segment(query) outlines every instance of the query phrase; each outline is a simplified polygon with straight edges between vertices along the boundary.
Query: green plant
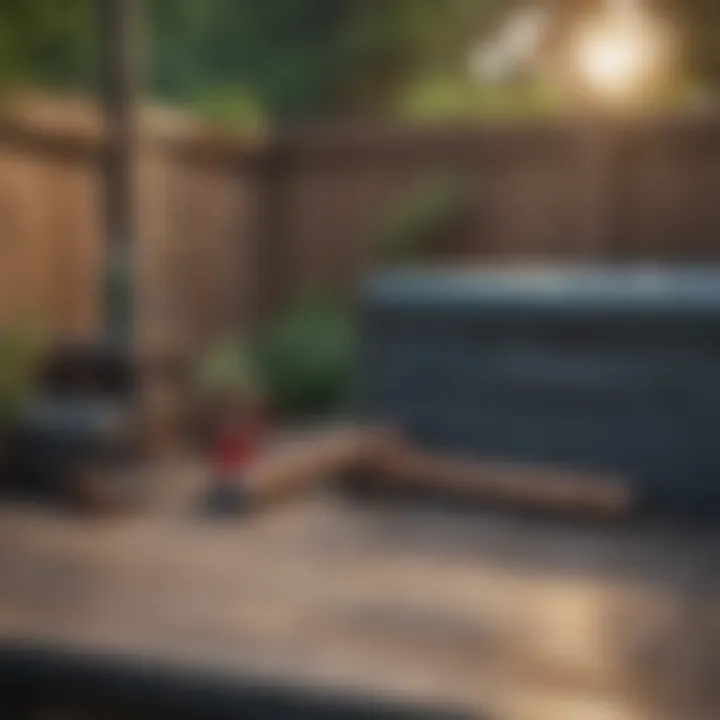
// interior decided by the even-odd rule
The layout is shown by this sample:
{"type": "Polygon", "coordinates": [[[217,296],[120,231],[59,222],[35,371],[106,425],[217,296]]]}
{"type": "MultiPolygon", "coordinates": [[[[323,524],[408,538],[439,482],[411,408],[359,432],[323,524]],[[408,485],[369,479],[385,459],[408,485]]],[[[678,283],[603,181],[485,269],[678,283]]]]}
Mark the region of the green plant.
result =
{"type": "Polygon", "coordinates": [[[434,248],[443,235],[459,225],[466,216],[470,208],[470,200],[464,184],[458,179],[453,177],[440,176],[431,178],[412,190],[398,201],[382,219],[376,234],[376,248],[381,257],[392,260],[412,258],[434,248]]]}
{"type": "Polygon", "coordinates": [[[471,78],[459,76],[431,76],[419,78],[401,93],[398,110],[400,117],[415,122],[440,122],[454,120],[504,121],[509,119],[526,117],[537,118],[556,116],[568,108],[560,91],[551,84],[535,80],[494,84],[477,82],[471,78]]]}
{"type": "Polygon", "coordinates": [[[267,129],[269,121],[268,113],[257,95],[246,87],[233,85],[218,89],[211,93],[204,95],[196,105],[201,114],[210,122],[219,128],[231,131],[238,131],[253,137],[261,136],[267,129]]]}
{"type": "Polygon", "coordinates": [[[214,397],[249,391],[257,391],[261,389],[261,383],[259,375],[256,369],[253,354],[245,344],[235,339],[224,339],[210,346],[201,358],[197,368],[196,379],[196,386],[198,391],[207,397],[214,397]]]}
{"type": "Polygon", "coordinates": [[[356,347],[356,324],[352,310],[333,298],[317,295],[301,295],[278,318],[260,344],[259,353],[260,365],[266,387],[278,410],[286,415],[307,415],[331,413],[341,409],[349,397],[356,347]]]}
{"type": "Polygon", "coordinates": [[[37,365],[45,346],[44,340],[40,334],[27,328],[0,328],[0,427],[9,428],[17,423],[32,398],[36,388],[36,375],[37,365]]]}

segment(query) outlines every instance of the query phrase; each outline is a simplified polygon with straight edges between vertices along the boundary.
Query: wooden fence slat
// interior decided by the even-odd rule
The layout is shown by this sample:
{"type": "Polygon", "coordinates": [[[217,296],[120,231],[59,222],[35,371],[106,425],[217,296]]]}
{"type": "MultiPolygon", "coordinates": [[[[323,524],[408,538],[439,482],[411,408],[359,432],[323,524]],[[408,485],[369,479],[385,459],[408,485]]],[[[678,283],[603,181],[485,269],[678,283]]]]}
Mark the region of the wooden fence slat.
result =
{"type": "MultiPolygon", "coordinates": [[[[372,232],[381,216],[429,178],[454,174],[467,186],[473,214],[455,245],[437,253],[470,262],[650,260],[720,260],[720,205],[715,198],[720,181],[720,118],[704,117],[603,124],[572,120],[500,127],[455,126],[427,128],[327,127],[283,131],[261,144],[203,133],[196,123],[172,123],[166,131],[145,122],[139,144],[140,189],[137,248],[139,334],[182,338],[181,344],[202,344],[213,336],[254,325],[308,284],[352,288],[373,259],[372,232]]],[[[34,315],[58,331],[79,334],[97,331],[103,315],[100,288],[104,242],[101,157],[106,137],[94,114],[62,122],[46,109],[32,121],[0,116],[0,324],[34,315]]]]}

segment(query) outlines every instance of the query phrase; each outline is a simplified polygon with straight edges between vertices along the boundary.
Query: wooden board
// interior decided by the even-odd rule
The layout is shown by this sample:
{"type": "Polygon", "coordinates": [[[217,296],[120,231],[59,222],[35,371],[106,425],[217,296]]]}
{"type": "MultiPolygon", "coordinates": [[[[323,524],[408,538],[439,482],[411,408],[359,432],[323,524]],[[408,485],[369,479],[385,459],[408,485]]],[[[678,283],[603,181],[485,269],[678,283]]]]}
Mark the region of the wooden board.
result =
{"type": "Polygon", "coordinates": [[[368,481],[376,487],[409,491],[429,492],[461,501],[477,501],[496,502],[545,510],[618,516],[626,514],[632,510],[635,500],[629,480],[625,478],[559,467],[536,466],[520,463],[490,461],[455,454],[431,452],[414,445],[397,434],[389,432],[366,442],[366,465],[368,481]]]}

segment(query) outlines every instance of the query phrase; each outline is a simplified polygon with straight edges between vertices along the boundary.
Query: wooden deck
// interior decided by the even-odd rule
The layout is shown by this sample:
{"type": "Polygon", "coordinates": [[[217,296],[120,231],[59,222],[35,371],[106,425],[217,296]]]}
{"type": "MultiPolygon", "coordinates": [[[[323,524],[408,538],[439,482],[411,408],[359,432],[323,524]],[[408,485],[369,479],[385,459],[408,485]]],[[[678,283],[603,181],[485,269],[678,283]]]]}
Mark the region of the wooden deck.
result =
{"type": "Polygon", "coordinates": [[[720,716],[720,583],[720,532],[662,527],[592,526],[487,515],[460,515],[396,505],[357,506],[325,494],[281,510],[238,522],[213,524],[188,512],[184,500],[157,512],[118,521],[79,520],[45,509],[0,507],[0,640],[31,638],[96,652],[138,656],[161,663],[310,686],[351,690],[369,695],[444,704],[511,720],[701,720],[720,716]]]}

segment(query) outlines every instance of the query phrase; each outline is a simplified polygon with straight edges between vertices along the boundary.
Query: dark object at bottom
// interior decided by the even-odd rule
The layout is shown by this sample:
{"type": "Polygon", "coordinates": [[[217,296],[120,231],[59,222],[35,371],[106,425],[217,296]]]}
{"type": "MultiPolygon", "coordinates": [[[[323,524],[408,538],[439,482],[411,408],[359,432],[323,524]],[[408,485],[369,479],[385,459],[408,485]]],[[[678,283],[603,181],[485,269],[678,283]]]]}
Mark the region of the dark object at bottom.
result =
{"type": "Polygon", "coordinates": [[[459,720],[470,715],[440,708],[415,707],[366,699],[358,696],[334,694],[304,688],[255,683],[211,674],[164,668],[147,661],[101,657],[58,649],[20,645],[0,647],[0,713],[3,717],[20,716],[24,712],[52,708],[101,716],[171,720],[203,720],[213,718],[250,718],[257,720],[459,720]]]}
{"type": "Polygon", "coordinates": [[[466,454],[481,459],[519,462],[628,477],[642,507],[654,512],[720,513],[720,338],[720,271],[703,268],[576,268],[397,271],[371,278],[363,297],[364,329],[360,392],[368,419],[396,423],[422,448],[466,454]]]}

